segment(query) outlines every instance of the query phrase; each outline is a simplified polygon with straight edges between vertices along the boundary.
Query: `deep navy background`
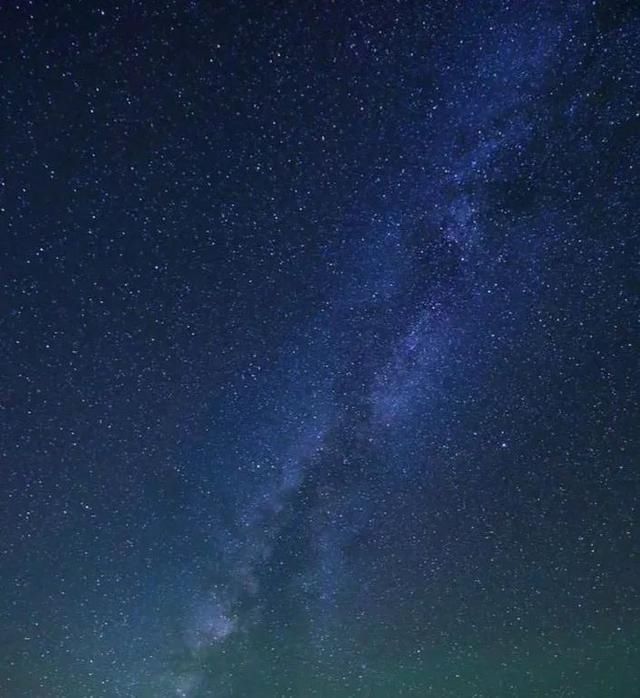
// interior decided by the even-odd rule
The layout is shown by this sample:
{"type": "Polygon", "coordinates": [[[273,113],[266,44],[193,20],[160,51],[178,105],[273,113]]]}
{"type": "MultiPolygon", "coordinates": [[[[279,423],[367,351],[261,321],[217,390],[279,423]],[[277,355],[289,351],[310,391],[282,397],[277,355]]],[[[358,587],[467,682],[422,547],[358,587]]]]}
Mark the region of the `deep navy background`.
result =
{"type": "Polygon", "coordinates": [[[0,694],[8,698],[215,697],[563,696],[635,696],[640,682],[638,519],[638,63],[639,14],[625,2],[130,2],[13,2],[0,7],[2,136],[0,347],[0,694]]]}

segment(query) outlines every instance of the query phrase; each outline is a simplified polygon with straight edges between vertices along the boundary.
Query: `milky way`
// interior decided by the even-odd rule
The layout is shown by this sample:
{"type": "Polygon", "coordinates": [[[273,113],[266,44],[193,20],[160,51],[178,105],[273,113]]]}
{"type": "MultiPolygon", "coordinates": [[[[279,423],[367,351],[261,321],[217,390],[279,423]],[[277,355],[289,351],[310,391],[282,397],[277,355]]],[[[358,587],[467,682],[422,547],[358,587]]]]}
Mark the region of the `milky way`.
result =
{"type": "Polygon", "coordinates": [[[0,488],[0,694],[13,697],[366,697],[631,696],[640,679],[637,541],[638,470],[637,125],[639,15],[626,3],[254,3],[144,3],[74,9],[50,5],[3,7],[4,216],[2,346],[8,361],[1,398],[3,482],[0,488]]]}

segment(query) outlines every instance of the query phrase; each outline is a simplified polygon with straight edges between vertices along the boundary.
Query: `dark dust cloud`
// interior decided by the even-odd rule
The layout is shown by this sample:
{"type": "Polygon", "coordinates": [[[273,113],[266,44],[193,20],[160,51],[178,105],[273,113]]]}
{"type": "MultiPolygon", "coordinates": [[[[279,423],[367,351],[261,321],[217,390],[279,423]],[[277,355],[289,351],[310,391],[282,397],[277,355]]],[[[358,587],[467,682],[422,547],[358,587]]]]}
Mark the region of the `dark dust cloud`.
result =
{"type": "Polygon", "coordinates": [[[638,179],[640,14],[633,2],[316,1],[23,2],[1,3],[0,345],[0,695],[4,698],[632,698],[640,695],[640,578],[638,522],[640,437],[638,179]]]}

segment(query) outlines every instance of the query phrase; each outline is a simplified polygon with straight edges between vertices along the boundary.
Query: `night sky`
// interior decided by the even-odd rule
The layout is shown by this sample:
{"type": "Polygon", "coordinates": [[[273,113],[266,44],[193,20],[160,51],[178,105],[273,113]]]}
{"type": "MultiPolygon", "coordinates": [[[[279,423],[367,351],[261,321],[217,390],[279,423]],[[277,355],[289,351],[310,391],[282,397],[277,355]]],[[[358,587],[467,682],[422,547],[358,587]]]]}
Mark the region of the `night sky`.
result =
{"type": "Polygon", "coordinates": [[[640,696],[640,325],[640,148],[640,11],[626,2],[342,0],[2,2],[0,66],[0,698],[631,698],[640,696]]]}

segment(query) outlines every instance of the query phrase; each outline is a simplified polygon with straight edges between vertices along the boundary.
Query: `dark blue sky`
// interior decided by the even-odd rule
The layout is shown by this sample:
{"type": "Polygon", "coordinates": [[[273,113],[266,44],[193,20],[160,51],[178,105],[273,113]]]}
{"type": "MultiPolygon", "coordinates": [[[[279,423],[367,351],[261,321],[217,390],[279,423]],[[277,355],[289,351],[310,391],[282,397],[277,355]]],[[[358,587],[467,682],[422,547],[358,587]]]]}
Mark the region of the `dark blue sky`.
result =
{"type": "Polygon", "coordinates": [[[0,8],[2,136],[0,347],[3,355],[0,400],[0,694],[9,698],[324,698],[632,697],[640,680],[638,517],[638,122],[638,12],[625,2],[161,2],[16,2],[0,8]]]}

